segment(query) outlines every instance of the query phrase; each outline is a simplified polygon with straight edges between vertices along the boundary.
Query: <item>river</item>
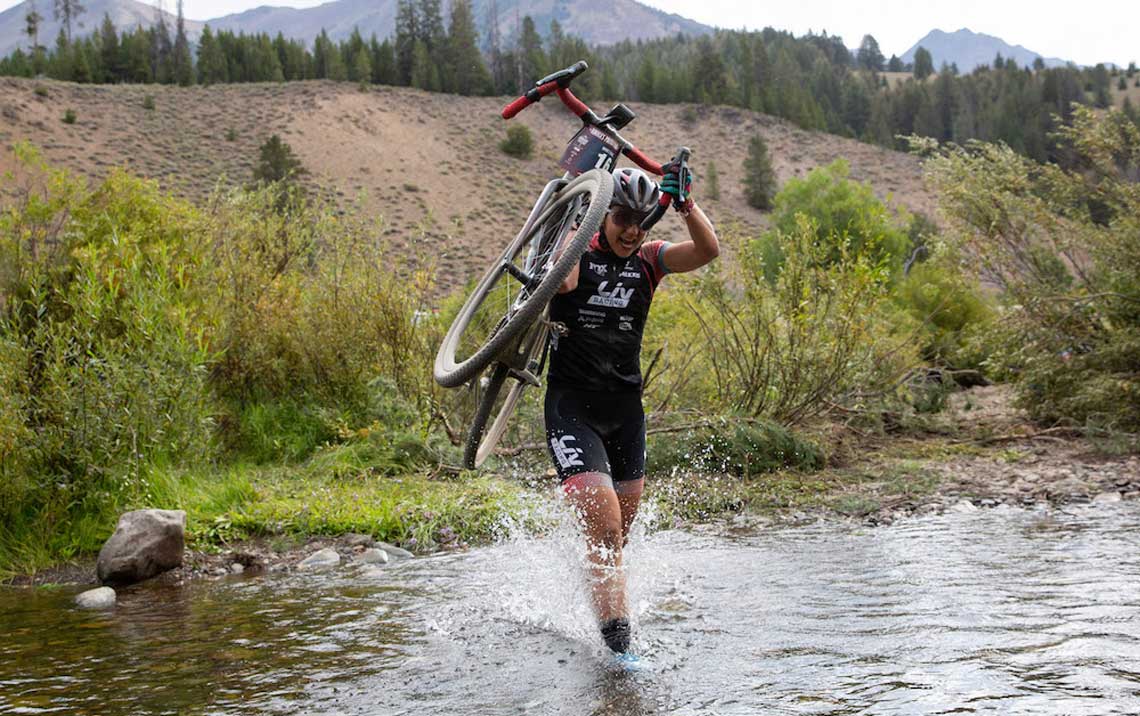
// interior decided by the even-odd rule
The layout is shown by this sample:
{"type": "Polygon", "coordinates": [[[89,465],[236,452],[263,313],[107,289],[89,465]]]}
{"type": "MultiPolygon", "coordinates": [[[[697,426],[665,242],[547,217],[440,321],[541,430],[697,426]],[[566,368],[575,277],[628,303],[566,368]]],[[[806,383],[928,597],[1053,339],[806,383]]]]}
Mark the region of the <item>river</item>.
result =
{"type": "Polygon", "coordinates": [[[581,548],[563,523],[539,535],[514,527],[494,546],[391,563],[380,569],[345,564],[331,572],[245,575],[175,587],[142,586],[122,591],[113,611],[85,613],[71,604],[80,587],[0,589],[0,713],[7,714],[576,714],[1140,714],[1140,503],[1029,510],[1002,509],[908,519],[886,528],[827,521],[788,527],[749,523],[636,533],[628,550],[638,669],[615,666],[596,635],[580,576],[581,548]]]}

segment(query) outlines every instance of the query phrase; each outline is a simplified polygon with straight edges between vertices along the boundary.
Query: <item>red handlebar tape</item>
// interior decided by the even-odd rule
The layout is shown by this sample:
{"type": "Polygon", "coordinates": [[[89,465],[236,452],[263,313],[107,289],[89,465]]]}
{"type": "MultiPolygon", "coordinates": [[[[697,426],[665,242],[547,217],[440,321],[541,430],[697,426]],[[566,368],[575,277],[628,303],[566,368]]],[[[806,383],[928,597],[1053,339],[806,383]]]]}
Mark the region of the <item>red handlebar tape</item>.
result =
{"type": "Polygon", "coordinates": [[[659,175],[665,174],[661,165],[651,159],[636,148],[632,147],[622,152],[636,164],[647,171],[659,175]]]}
{"type": "Polygon", "coordinates": [[[537,96],[534,95],[533,90],[518,98],[502,109],[501,116],[505,119],[510,119],[527,107],[536,102],[542,97],[546,96],[555,92],[558,88],[558,82],[550,82],[537,88],[537,96]],[[536,99],[530,99],[533,95],[536,99]]]}

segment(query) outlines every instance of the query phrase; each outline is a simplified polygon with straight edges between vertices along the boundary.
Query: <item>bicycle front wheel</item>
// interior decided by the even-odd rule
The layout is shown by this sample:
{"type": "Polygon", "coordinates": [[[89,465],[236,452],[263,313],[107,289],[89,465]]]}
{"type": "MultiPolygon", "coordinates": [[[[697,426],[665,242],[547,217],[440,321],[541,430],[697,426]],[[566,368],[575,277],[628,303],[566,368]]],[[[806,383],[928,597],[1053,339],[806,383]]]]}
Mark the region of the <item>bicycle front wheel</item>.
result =
{"type": "Polygon", "coordinates": [[[613,193],[613,179],[609,173],[596,169],[582,174],[551,195],[545,206],[538,207],[523,229],[489,268],[454,319],[437,352],[434,367],[434,378],[442,387],[457,387],[479,374],[500,354],[514,349],[513,343],[541,314],[561,283],[580,259],[593,235],[599,230],[613,193]]]}

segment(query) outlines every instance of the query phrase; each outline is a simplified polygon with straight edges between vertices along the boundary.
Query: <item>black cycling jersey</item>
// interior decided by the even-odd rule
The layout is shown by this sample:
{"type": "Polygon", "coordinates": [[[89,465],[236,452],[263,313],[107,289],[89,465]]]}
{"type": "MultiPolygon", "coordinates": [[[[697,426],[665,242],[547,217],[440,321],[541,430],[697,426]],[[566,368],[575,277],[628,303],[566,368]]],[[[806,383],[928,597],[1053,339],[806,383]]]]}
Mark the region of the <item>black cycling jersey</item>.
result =
{"type": "Polygon", "coordinates": [[[666,241],[647,242],[627,258],[618,257],[595,235],[580,261],[577,287],[568,293],[556,295],[550,305],[551,320],[564,324],[569,331],[565,336],[552,335],[548,381],[550,386],[586,391],[641,392],[640,354],[643,331],[655,289],[666,272],[662,258],[666,241]]]}

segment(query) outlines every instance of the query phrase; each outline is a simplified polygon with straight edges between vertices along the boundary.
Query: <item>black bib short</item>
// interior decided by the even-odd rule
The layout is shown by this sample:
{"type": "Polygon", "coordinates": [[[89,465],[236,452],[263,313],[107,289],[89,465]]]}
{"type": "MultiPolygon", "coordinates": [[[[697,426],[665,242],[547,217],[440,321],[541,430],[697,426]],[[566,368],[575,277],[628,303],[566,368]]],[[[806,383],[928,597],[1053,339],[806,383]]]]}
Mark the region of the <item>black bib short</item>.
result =
{"type": "Polygon", "coordinates": [[[617,257],[595,236],[579,263],[578,285],[573,291],[558,295],[551,301],[550,318],[567,326],[567,336],[552,335],[545,412],[547,445],[561,481],[585,472],[605,473],[617,482],[641,479],[645,472],[645,421],[641,400],[642,378],[640,367],[641,341],[653,294],[665,271],[662,255],[667,244],[661,241],[648,242],[628,258],[617,257]]]}

